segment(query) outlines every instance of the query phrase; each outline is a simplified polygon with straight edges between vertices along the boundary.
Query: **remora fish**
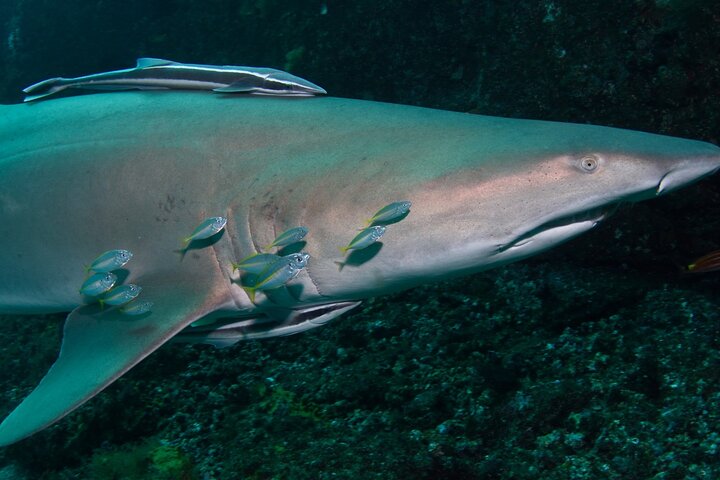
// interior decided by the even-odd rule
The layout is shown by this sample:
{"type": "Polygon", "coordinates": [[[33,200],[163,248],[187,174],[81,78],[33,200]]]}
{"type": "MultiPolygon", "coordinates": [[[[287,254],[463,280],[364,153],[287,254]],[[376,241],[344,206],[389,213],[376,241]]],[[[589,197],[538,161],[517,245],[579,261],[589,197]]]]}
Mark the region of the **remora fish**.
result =
{"type": "Polygon", "coordinates": [[[69,88],[104,90],[151,89],[189,89],[210,90],[221,93],[247,93],[286,96],[307,96],[327,93],[324,89],[304,79],[284,71],[270,68],[238,66],[223,66],[187,64],[156,58],[139,58],[135,68],[99,73],[73,78],[50,78],[27,87],[22,91],[27,95],[23,101],[28,102],[44,98],[69,88]]]}
{"type": "Polygon", "coordinates": [[[28,105],[0,106],[0,313],[68,312],[60,355],[42,381],[0,425],[0,445],[8,445],[50,425],[79,406],[171,338],[226,346],[243,339],[285,335],[317,327],[358,305],[362,299],[437,280],[464,275],[534,255],[594,227],[614,204],[654,198],[720,169],[720,148],[707,143],[598,126],[498,118],[323,96],[303,103],[264,95],[238,101],[189,92],[126,92],[113,95],[87,95],[28,105]],[[304,225],[313,232],[303,249],[313,257],[304,274],[269,299],[254,306],[234,279],[231,262],[286,225],[304,225]],[[109,240],[137,254],[125,282],[143,285],[143,296],[154,303],[151,311],[135,317],[94,304],[82,305],[77,290],[85,275],[79,267],[109,240]],[[356,226],[351,219],[364,218],[388,198],[412,198],[412,214],[392,227],[392,239],[349,271],[337,272],[337,247],[356,226]],[[204,212],[218,212],[229,219],[226,234],[217,242],[179,260],[172,248],[204,212]],[[176,199],[169,221],[166,206],[168,196],[176,199]],[[115,182],[95,182],[96,178],[114,178],[115,182]]]}

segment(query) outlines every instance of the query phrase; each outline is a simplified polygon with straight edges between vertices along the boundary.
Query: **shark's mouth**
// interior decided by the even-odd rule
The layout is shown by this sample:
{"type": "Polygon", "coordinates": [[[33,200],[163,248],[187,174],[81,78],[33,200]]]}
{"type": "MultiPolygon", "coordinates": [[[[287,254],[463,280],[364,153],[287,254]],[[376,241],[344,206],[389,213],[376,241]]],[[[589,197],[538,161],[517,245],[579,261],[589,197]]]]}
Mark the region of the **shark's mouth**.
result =
{"type": "Polygon", "coordinates": [[[510,242],[498,246],[497,254],[521,250],[525,253],[530,254],[549,248],[561,242],[569,239],[592,228],[611,214],[616,208],[617,204],[611,204],[580,212],[574,212],[542,223],[524,232],[510,242]]]}

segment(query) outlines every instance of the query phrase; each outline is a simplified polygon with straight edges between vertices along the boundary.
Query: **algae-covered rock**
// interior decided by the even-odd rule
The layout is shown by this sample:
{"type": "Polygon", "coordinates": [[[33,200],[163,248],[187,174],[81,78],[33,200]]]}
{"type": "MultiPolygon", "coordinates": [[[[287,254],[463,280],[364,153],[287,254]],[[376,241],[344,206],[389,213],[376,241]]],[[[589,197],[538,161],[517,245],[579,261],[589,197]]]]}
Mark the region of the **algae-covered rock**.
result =
{"type": "Polygon", "coordinates": [[[192,480],[196,478],[191,461],[179,448],[169,445],[162,445],[155,439],[150,439],[143,442],[118,448],[102,449],[95,452],[87,468],[87,477],[92,480],[192,480]]]}

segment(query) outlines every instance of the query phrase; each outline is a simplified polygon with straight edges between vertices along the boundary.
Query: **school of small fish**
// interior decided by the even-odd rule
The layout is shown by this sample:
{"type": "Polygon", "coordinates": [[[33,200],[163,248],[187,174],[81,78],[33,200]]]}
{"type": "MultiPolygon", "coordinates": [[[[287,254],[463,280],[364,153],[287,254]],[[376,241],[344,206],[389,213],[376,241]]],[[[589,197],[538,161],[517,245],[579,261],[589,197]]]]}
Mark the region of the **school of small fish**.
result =
{"type": "MultiPolygon", "coordinates": [[[[256,291],[265,291],[280,288],[296,277],[307,264],[310,255],[304,252],[294,253],[283,256],[276,254],[263,252],[259,252],[248,256],[232,264],[233,271],[240,270],[246,274],[239,279],[243,282],[242,287],[246,292],[253,303],[256,291]]],[[[308,227],[299,226],[288,229],[277,236],[272,242],[260,250],[269,250],[275,248],[279,251],[283,248],[302,241],[309,232],[308,227]]]]}
{"type": "Polygon", "coordinates": [[[117,249],[104,252],[97,257],[86,268],[86,273],[94,272],[83,283],[79,290],[80,295],[94,298],[103,309],[105,305],[119,307],[121,312],[130,315],[141,315],[151,310],[153,303],[148,301],[137,302],[136,299],[142,290],[140,286],[133,284],[115,286],[119,278],[113,271],[117,270],[125,266],[133,256],[132,252],[122,249],[117,249]]]}
{"type": "Polygon", "coordinates": [[[366,220],[366,225],[345,247],[339,247],[340,251],[345,254],[352,250],[360,250],[368,247],[382,238],[387,229],[388,225],[396,223],[405,218],[409,213],[412,203],[409,201],[397,201],[389,204],[381,208],[373,216],[366,220]]]}
{"type": "Polygon", "coordinates": [[[270,264],[247,285],[242,286],[252,302],[255,302],[255,292],[258,290],[265,291],[280,288],[296,277],[307,265],[310,255],[303,252],[291,254],[281,257],[270,264]]]}
{"type": "MultiPolygon", "coordinates": [[[[250,299],[254,303],[257,291],[266,291],[280,288],[292,280],[307,266],[310,256],[307,252],[293,253],[282,256],[276,253],[269,253],[267,250],[283,248],[300,242],[307,236],[309,229],[303,226],[297,226],[284,231],[260,251],[231,264],[233,272],[242,271],[244,276],[240,276],[241,285],[250,299]]],[[[142,286],[133,284],[117,285],[118,277],[113,271],[121,269],[132,259],[133,255],[129,250],[117,249],[104,252],[97,257],[85,268],[89,275],[78,290],[81,295],[92,298],[102,306],[118,307],[119,311],[128,315],[142,315],[151,311],[153,302],[136,300],[142,291],[142,286]]],[[[361,250],[377,242],[385,233],[389,225],[402,220],[410,212],[411,202],[407,201],[392,202],[382,208],[366,221],[366,225],[345,247],[339,247],[343,255],[352,250],[361,250]]],[[[183,252],[187,250],[193,242],[207,239],[223,231],[227,224],[227,218],[222,216],[207,217],[187,236],[182,239],[183,252]]]]}

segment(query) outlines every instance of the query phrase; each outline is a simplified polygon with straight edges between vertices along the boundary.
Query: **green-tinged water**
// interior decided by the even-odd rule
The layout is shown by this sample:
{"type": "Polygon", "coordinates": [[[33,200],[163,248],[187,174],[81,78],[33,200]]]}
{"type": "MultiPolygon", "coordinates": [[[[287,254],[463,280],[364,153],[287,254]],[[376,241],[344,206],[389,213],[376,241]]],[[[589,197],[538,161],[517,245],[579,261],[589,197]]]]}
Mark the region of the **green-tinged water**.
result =
{"type": "MultiPolygon", "coordinates": [[[[662,198],[623,208],[592,231],[540,256],[490,271],[371,300],[321,328],[293,336],[241,343],[228,349],[167,344],[83,406],[53,426],[0,451],[0,479],[542,479],[720,479],[720,272],[692,276],[680,272],[690,261],[720,247],[720,177],[715,176],[662,198]]],[[[192,63],[264,66],[285,69],[324,87],[332,95],[492,115],[609,125],[720,143],[720,6],[717,2],[455,1],[421,5],[412,1],[357,2],[307,1],[119,2],[8,0],[0,5],[0,97],[6,103],[22,102],[21,88],[52,76],[73,76],[130,67],[137,57],[157,57],[192,63]]],[[[58,355],[65,314],[0,317],[0,418],[5,416],[35,387],[58,355]]]]}

